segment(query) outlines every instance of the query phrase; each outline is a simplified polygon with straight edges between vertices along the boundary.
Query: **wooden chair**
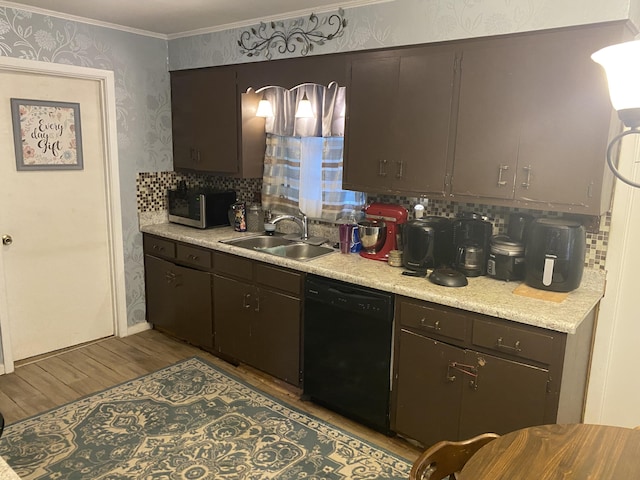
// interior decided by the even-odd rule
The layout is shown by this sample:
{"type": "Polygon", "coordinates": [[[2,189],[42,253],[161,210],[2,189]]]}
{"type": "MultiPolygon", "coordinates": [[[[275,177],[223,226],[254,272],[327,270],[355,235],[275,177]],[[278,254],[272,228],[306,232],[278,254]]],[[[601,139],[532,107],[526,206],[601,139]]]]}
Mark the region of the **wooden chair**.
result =
{"type": "Polygon", "coordinates": [[[415,461],[410,472],[410,480],[442,480],[452,475],[455,476],[463,467],[468,460],[483,446],[500,436],[494,433],[485,433],[463,441],[456,442],[446,441],[442,441],[434,445],[421,454],[419,458],[415,461]]]}

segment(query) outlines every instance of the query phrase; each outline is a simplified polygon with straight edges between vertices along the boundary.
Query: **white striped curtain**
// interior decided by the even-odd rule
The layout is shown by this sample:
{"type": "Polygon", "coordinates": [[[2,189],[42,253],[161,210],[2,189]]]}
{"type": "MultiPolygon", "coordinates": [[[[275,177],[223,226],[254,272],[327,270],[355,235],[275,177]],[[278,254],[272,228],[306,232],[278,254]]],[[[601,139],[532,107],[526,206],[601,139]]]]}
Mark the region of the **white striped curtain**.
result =
{"type": "Polygon", "coordinates": [[[343,151],[344,137],[291,137],[268,134],[265,157],[262,194],[263,207],[278,212],[296,214],[301,211],[311,218],[334,221],[354,209],[359,211],[366,203],[366,195],[361,192],[342,190],[343,151]]]}
{"type": "Polygon", "coordinates": [[[278,212],[296,214],[301,211],[311,218],[334,221],[352,210],[358,210],[365,206],[366,198],[365,193],[342,190],[345,96],[344,88],[333,84],[330,88],[317,85],[302,86],[292,91],[279,88],[266,89],[266,96],[272,104],[274,116],[266,121],[267,136],[264,167],[262,194],[263,207],[278,212]],[[295,118],[295,108],[305,92],[313,106],[316,118],[295,118]]]}

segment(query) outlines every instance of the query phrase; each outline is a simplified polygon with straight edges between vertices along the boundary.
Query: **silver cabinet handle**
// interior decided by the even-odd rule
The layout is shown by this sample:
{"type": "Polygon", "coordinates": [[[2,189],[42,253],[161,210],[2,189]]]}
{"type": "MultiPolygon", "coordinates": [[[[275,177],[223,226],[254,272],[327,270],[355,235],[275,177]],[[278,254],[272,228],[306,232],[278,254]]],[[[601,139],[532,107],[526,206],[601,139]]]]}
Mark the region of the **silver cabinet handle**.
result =
{"type": "Polygon", "coordinates": [[[499,337],[497,340],[496,347],[505,350],[517,352],[521,352],[522,350],[520,346],[520,341],[518,340],[515,342],[513,346],[506,345],[502,342],[504,341],[502,337],[499,337]]]}
{"type": "Polygon", "coordinates": [[[387,175],[386,170],[387,159],[381,159],[379,162],[379,176],[385,177],[387,175]]]}
{"type": "Polygon", "coordinates": [[[251,293],[246,293],[243,297],[243,308],[248,309],[251,307],[250,302],[251,297],[251,293]]]}
{"type": "Polygon", "coordinates": [[[420,321],[420,325],[425,328],[433,329],[433,330],[437,331],[441,330],[440,324],[440,320],[435,321],[432,325],[428,323],[425,317],[422,317],[420,321]]]}
{"type": "Polygon", "coordinates": [[[3,235],[2,236],[2,244],[7,246],[12,244],[13,240],[11,236],[7,234],[3,235]]]}
{"type": "Polygon", "coordinates": [[[497,184],[497,186],[501,187],[507,185],[507,181],[502,179],[503,175],[503,172],[507,171],[510,167],[507,165],[501,165],[503,164],[499,165],[499,174],[497,184]]]}
{"type": "Polygon", "coordinates": [[[400,179],[401,178],[403,177],[403,161],[401,160],[395,163],[397,163],[397,169],[396,178],[400,179]]]}
{"type": "Polygon", "coordinates": [[[531,183],[531,178],[532,168],[531,164],[523,167],[523,169],[526,173],[527,174],[526,179],[527,180],[520,185],[524,188],[527,189],[530,187],[531,183]]]}

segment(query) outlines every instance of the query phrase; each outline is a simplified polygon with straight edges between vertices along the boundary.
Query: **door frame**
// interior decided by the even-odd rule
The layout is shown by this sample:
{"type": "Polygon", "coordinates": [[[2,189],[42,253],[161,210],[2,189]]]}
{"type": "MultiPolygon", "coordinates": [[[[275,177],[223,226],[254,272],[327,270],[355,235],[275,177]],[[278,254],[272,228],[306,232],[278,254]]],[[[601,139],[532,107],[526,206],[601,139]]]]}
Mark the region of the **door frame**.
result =
{"type": "MultiPolygon", "coordinates": [[[[104,165],[107,201],[107,217],[110,278],[114,333],[119,336],[126,336],[128,332],[127,319],[122,221],[120,194],[115,85],[113,71],[0,56],[0,71],[6,71],[92,80],[99,82],[103,111],[103,139],[105,147],[104,157],[106,164],[104,165]]],[[[3,361],[0,365],[0,373],[10,373],[15,369],[11,345],[6,283],[3,255],[0,250],[0,304],[0,330],[3,361]]]]}

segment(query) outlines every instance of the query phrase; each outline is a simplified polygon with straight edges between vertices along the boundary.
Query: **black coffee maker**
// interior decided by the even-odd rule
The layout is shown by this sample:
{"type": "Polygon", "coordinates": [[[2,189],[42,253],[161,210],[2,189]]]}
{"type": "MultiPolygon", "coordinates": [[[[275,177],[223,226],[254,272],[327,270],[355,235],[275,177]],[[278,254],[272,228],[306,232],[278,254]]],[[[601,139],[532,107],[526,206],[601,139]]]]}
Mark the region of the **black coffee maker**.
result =
{"type": "Polygon", "coordinates": [[[449,267],[453,259],[452,222],[449,218],[434,216],[428,216],[407,222],[404,226],[402,235],[403,241],[403,266],[409,269],[419,271],[425,271],[430,268],[449,267]]]}
{"type": "Polygon", "coordinates": [[[489,250],[489,245],[493,230],[493,225],[486,217],[477,213],[464,212],[458,215],[453,224],[453,241],[455,253],[453,267],[457,270],[469,277],[473,277],[486,275],[487,271],[487,262],[489,250]]]}

